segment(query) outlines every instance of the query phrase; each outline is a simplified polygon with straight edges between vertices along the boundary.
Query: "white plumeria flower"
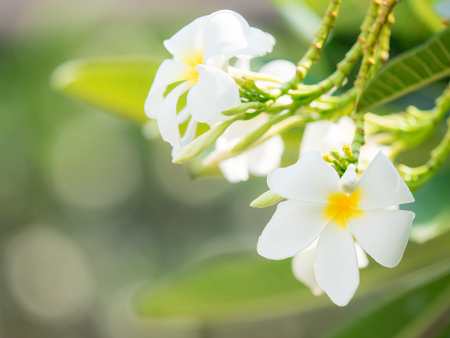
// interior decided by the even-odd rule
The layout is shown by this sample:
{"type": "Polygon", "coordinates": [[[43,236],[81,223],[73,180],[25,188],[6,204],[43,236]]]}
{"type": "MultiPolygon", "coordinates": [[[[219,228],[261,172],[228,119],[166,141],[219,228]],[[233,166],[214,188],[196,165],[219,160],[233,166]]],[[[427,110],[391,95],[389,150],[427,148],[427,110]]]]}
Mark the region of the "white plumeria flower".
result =
{"type": "Polygon", "coordinates": [[[175,57],[163,61],[157,72],[145,104],[145,112],[148,117],[157,120],[161,136],[176,149],[180,149],[182,145],[178,125],[181,121],[185,121],[192,115],[192,123],[191,130],[195,129],[197,122],[207,123],[215,115],[240,103],[239,90],[232,77],[224,71],[230,58],[240,54],[261,55],[271,51],[275,40],[270,35],[248,25],[244,18],[235,12],[227,10],[223,10],[199,18],[190,23],[164,42],[165,47],[175,57]],[[176,108],[179,97],[187,92],[187,105],[181,116],[177,117],[176,108]],[[168,85],[182,82],[163,98],[168,85]]]}
{"type": "MultiPolygon", "coordinates": [[[[261,144],[246,151],[241,154],[223,161],[219,163],[219,167],[224,176],[229,182],[234,183],[248,180],[250,174],[257,176],[265,176],[280,165],[282,155],[284,151],[284,143],[280,135],[275,135],[261,144]]],[[[217,139],[215,153],[219,153],[233,148],[242,137],[256,129],[265,123],[269,120],[269,115],[262,113],[255,118],[244,121],[236,121],[226,130],[224,134],[217,139]]],[[[261,67],[259,73],[266,75],[272,76],[281,82],[289,81],[295,74],[296,70],[296,66],[291,62],[284,60],[274,60],[261,67]]],[[[235,67],[244,71],[250,71],[250,64],[248,58],[238,58],[235,67]]],[[[258,81],[256,84],[262,88],[268,81],[258,81]]],[[[286,98],[282,97],[278,99],[282,101],[286,98]]]]}
{"type": "MultiPolygon", "coordinates": [[[[328,154],[333,147],[341,151],[344,145],[349,145],[352,143],[356,128],[354,121],[349,116],[343,116],[335,123],[328,120],[323,120],[310,123],[306,126],[300,146],[300,156],[311,150],[317,150],[322,156],[328,154]]],[[[385,155],[389,156],[392,154],[392,150],[390,146],[382,146],[375,143],[370,137],[366,137],[366,144],[361,147],[360,158],[360,169],[364,169],[377,154],[381,150],[385,155]]]]}
{"type": "Polygon", "coordinates": [[[318,151],[311,151],[304,154],[297,163],[291,166],[273,171],[268,178],[269,189],[288,200],[278,204],[277,210],[265,228],[258,242],[258,253],[264,257],[277,260],[292,257],[306,249],[318,238],[318,242],[314,255],[314,275],[319,287],[326,292],[333,302],[340,306],[345,306],[352,298],[359,284],[359,272],[354,240],[376,261],[385,267],[394,267],[400,262],[407,243],[414,216],[414,212],[399,210],[389,210],[388,207],[413,202],[414,198],[392,163],[382,152],[378,153],[362,175],[355,190],[350,194],[340,191],[338,187],[351,185],[356,173],[353,168],[348,169],[350,178],[340,178],[336,171],[324,161],[318,151]]]}

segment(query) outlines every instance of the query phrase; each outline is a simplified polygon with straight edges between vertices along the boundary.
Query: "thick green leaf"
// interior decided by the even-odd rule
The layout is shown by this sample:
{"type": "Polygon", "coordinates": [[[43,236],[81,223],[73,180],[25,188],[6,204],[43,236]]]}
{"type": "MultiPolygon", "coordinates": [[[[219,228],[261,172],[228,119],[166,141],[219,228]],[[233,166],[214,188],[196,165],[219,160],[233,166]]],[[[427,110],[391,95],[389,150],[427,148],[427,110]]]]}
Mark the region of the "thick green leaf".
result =
{"type": "Polygon", "coordinates": [[[450,308],[450,273],[448,272],[398,296],[397,298],[381,304],[380,306],[352,319],[352,321],[337,332],[332,332],[328,337],[339,338],[346,338],[359,337],[372,338],[385,337],[408,338],[433,337],[440,331],[445,328],[445,321],[448,321],[448,312],[450,308]]]}
{"type": "Polygon", "coordinates": [[[423,87],[450,74],[450,29],[447,29],[442,32],[434,36],[428,41],[422,45],[400,55],[389,62],[378,72],[365,89],[357,106],[357,111],[366,111],[376,106],[386,103],[413,91],[423,87]]]}
{"type": "Polygon", "coordinates": [[[161,61],[150,57],[140,56],[128,56],[126,57],[109,57],[70,61],[57,68],[52,75],[51,82],[54,89],[68,96],[104,111],[141,125],[148,120],[144,112],[144,103],[156,72],[161,61]]]}
{"type": "MultiPolygon", "coordinates": [[[[264,314],[274,316],[289,309],[298,311],[327,306],[334,306],[326,296],[314,297],[306,287],[293,278],[289,260],[271,261],[250,253],[223,255],[201,262],[173,276],[159,287],[145,287],[136,294],[136,300],[138,311],[142,316],[150,318],[172,318],[177,317],[216,320],[226,317],[233,319],[242,318],[243,314],[264,314]]],[[[436,275],[436,271],[450,270],[448,258],[450,254],[450,232],[424,244],[410,243],[403,259],[399,266],[393,269],[387,269],[372,261],[368,268],[361,270],[361,282],[356,298],[371,294],[375,292],[392,293],[417,285],[417,275],[421,281],[431,278],[436,275]]]]}

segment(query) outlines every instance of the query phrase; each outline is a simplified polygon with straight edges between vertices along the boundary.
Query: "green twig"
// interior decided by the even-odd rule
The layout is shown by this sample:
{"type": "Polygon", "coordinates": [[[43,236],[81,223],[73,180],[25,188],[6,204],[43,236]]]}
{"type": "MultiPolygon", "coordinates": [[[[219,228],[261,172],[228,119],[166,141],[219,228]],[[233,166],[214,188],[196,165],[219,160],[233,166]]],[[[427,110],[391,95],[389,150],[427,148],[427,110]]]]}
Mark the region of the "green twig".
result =
{"type": "Polygon", "coordinates": [[[297,68],[296,75],[291,80],[280,87],[281,92],[280,96],[284,94],[289,90],[295,87],[303,81],[312,65],[319,61],[324,45],[334,24],[339,12],[340,5],[342,0],[330,0],[326,13],[323,18],[320,27],[316,33],[315,38],[307,51],[300,61],[297,64],[297,68]]]}

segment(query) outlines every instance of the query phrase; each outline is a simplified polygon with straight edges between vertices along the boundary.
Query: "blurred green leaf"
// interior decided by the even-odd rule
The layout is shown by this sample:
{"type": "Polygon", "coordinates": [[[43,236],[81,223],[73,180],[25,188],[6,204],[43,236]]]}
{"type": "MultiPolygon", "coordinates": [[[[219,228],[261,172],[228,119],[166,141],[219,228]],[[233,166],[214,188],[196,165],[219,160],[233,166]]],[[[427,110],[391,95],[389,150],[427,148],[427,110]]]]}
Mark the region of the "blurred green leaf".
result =
{"type": "Polygon", "coordinates": [[[441,19],[436,14],[433,8],[433,4],[437,1],[431,0],[408,0],[407,2],[410,8],[415,15],[416,18],[421,21],[433,32],[437,32],[445,28],[445,27],[441,19]]]}
{"type": "Polygon", "coordinates": [[[70,97],[101,110],[141,125],[148,120],[144,112],[144,103],[153,80],[161,61],[150,57],[140,56],[129,56],[125,57],[109,57],[70,61],[58,67],[54,72],[51,78],[51,84],[54,89],[70,97]]]}
{"type": "MultiPolygon", "coordinates": [[[[144,287],[135,295],[138,311],[142,316],[152,318],[184,317],[212,320],[226,317],[237,318],[246,313],[275,315],[285,310],[309,310],[320,307],[334,306],[326,296],[314,297],[309,289],[295,279],[291,273],[290,260],[276,261],[267,260],[252,253],[237,253],[213,257],[201,262],[176,274],[156,288],[144,287]]],[[[368,268],[361,270],[361,285],[355,297],[361,297],[377,292],[390,293],[417,285],[417,274],[420,281],[429,279],[436,275],[436,270],[450,270],[448,259],[450,252],[450,232],[424,244],[410,243],[399,266],[393,269],[387,269],[372,261],[368,268]]]]}
{"type": "Polygon", "coordinates": [[[450,74],[450,28],[434,36],[424,44],[404,53],[393,59],[381,68],[365,89],[357,106],[357,111],[366,111],[376,106],[386,103],[413,91],[423,87],[450,74]]]}
{"type": "Polygon", "coordinates": [[[362,337],[369,338],[387,337],[406,338],[433,337],[445,327],[445,323],[449,322],[448,313],[450,309],[450,273],[447,273],[429,281],[417,287],[402,294],[393,300],[390,300],[375,308],[357,317],[352,319],[351,323],[341,329],[337,333],[333,332],[329,337],[338,338],[362,337]]]}

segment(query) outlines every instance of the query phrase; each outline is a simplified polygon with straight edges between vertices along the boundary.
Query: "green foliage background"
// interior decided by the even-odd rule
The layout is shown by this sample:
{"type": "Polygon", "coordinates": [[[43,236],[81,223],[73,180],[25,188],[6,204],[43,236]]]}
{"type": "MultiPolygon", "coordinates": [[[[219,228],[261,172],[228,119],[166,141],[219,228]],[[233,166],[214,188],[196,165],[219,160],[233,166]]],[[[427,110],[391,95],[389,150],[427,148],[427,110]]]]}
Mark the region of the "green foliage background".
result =
{"type": "MultiPolygon", "coordinates": [[[[255,69],[268,60],[283,58],[295,62],[306,49],[314,29],[314,13],[323,13],[326,1],[274,0],[270,2],[255,0],[247,5],[217,2],[185,10],[175,5],[164,12],[155,1],[140,9],[126,2],[113,14],[106,14],[111,4],[107,1],[73,11],[50,2],[21,17],[25,24],[8,27],[0,38],[0,226],[3,259],[0,264],[0,335],[10,338],[29,337],[420,337],[448,337],[450,332],[449,309],[450,238],[448,233],[450,170],[448,161],[428,184],[415,194],[416,204],[407,207],[417,213],[412,238],[425,244],[410,243],[401,264],[396,269],[386,269],[373,262],[361,272],[361,285],[354,300],[346,309],[334,306],[326,296],[315,297],[291,275],[289,260],[278,262],[263,260],[254,250],[257,238],[275,209],[256,210],[247,207],[251,200],[267,189],[264,178],[233,185],[221,179],[192,179],[198,168],[171,164],[169,146],[157,140],[147,142],[139,125],[146,121],[138,102],[144,100],[158,61],[169,56],[160,43],[196,17],[226,7],[239,11],[253,25],[271,33],[278,39],[274,52],[254,64],[255,69]],[[77,81],[68,83],[64,75],[75,71],[77,81]],[[51,87],[61,88],[72,100],[54,92],[51,87]],[[100,110],[108,111],[126,119],[104,114],[100,110]],[[143,11],[160,13],[146,16],[143,11]],[[129,60],[137,67],[130,70],[129,60]],[[77,20],[63,20],[72,16],[77,20]]],[[[409,0],[401,3],[396,10],[397,23],[393,30],[392,56],[417,45],[442,27],[425,0],[409,0]]],[[[359,0],[345,1],[332,39],[327,45],[320,64],[315,66],[306,82],[312,83],[328,75],[354,41],[367,4],[359,0]]],[[[377,113],[387,113],[412,104],[428,109],[446,82],[437,82],[411,95],[378,108],[377,113]]],[[[411,165],[421,164],[446,130],[443,124],[427,143],[402,155],[401,160],[411,165]]]]}

